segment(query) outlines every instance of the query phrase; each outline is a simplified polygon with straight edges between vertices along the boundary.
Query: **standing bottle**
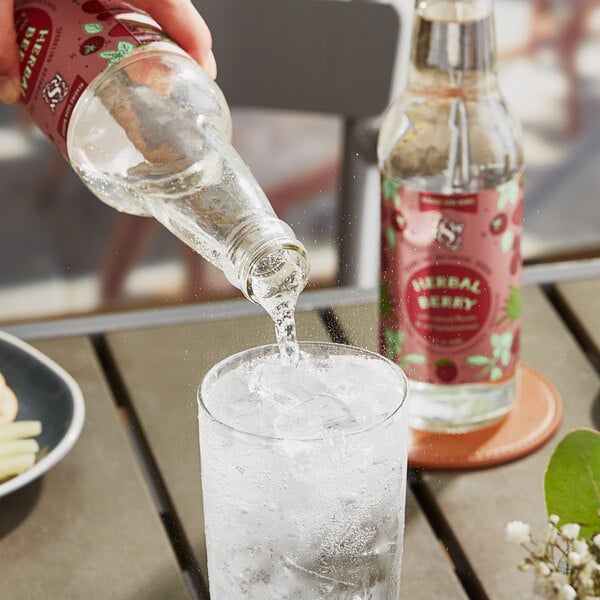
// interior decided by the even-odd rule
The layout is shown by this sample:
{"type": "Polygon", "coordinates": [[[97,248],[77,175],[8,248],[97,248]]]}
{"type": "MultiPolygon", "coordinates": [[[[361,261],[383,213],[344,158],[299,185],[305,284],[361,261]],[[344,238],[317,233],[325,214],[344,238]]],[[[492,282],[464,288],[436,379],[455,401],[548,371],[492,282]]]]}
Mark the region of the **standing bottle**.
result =
{"type": "Polygon", "coordinates": [[[41,0],[15,0],[15,21],[22,68],[21,101],[39,127],[57,146],[89,189],[100,199],[121,212],[154,217],[189,246],[226,273],[227,278],[251,300],[262,305],[272,315],[294,303],[309,276],[306,251],[287,224],[278,219],[252,174],[231,145],[231,120],[228,106],[218,86],[191,57],[169,39],[147,14],[119,0],[74,0],[55,4],[41,0]]]}
{"type": "Polygon", "coordinates": [[[509,412],[516,396],[520,330],[520,300],[522,193],[523,161],[519,127],[507,108],[496,84],[493,0],[416,0],[411,59],[405,92],[386,112],[378,139],[378,158],[382,184],[382,228],[380,334],[381,352],[402,365],[411,381],[411,424],[418,430],[459,433],[491,425],[509,412]]]}

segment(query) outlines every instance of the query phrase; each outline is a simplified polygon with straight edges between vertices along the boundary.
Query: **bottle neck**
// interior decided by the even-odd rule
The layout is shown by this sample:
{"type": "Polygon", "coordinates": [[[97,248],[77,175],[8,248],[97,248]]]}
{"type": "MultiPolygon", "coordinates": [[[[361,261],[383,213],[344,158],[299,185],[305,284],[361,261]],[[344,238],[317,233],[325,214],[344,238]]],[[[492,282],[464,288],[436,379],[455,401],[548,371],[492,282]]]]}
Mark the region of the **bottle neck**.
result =
{"type": "Polygon", "coordinates": [[[294,306],[299,295],[307,283],[309,272],[309,261],[305,248],[297,239],[289,226],[275,216],[262,215],[255,218],[249,218],[230,232],[226,245],[229,268],[225,268],[225,273],[232,283],[238,287],[248,299],[260,305],[272,316],[283,306],[294,306]]]}
{"type": "Polygon", "coordinates": [[[469,89],[478,94],[497,91],[497,85],[495,67],[495,42],[492,0],[417,0],[414,23],[411,60],[407,87],[414,92],[427,92],[446,96],[468,94],[469,89]]]}

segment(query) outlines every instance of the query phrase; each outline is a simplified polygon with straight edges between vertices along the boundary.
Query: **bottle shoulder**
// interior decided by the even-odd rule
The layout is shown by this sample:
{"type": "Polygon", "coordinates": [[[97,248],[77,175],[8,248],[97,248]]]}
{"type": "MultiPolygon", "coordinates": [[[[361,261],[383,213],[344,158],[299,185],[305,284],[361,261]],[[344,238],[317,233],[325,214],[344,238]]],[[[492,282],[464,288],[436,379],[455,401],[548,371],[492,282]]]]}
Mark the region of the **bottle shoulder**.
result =
{"type": "Polygon", "coordinates": [[[378,139],[378,160],[380,169],[388,176],[399,179],[406,185],[425,185],[437,187],[457,187],[456,181],[450,185],[451,174],[460,164],[462,172],[470,174],[457,186],[470,190],[496,184],[519,175],[523,169],[523,156],[520,126],[500,94],[496,92],[478,95],[438,94],[431,97],[407,93],[391,105],[383,118],[378,139]]]}

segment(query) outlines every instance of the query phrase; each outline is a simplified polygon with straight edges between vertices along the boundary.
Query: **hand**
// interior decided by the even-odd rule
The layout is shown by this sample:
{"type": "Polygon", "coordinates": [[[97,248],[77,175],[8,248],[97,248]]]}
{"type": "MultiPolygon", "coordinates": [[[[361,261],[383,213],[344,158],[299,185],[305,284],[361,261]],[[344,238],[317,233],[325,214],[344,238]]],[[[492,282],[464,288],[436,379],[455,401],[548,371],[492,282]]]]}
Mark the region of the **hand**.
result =
{"type": "Polygon", "coordinates": [[[16,33],[14,27],[14,15],[13,0],[0,0],[0,101],[9,104],[16,102],[19,98],[20,94],[20,69],[16,39],[16,33]]]}
{"type": "MultiPolygon", "coordinates": [[[[147,12],[160,24],[164,31],[198,62],[212,77],[216,78],[216,64],[212,49],[212,40],[209,28],[193,6],[191,0],[129,0],[130,4],[147,12]]],[[[20,97],[20,69],[14,24],[14,0],[0,0],[0,101],[7,104],[15,103],[20,97]]]]}
{"type": "Polygon", "coordinates": [[[211,77],[216,78],[217,71],[215,59],[212,50],[212,39],[210,31],[207,25],[193,5],[191,0],[128,0],[130,4],[144,10],[158,22],[166,34],[177,43],[206,70],[211,77]]]}

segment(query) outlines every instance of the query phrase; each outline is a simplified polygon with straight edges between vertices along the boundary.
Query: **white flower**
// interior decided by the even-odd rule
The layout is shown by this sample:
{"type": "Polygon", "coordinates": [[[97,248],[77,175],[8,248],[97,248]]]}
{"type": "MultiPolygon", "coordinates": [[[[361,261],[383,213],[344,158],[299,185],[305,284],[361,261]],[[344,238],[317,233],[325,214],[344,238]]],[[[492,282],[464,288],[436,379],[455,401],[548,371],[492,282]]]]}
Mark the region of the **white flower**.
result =
{"type": "Polygon", "coordinates": [[[588,558],[589,552],[588,543],[583,540],[575,540],[572,544],[573,551],[577,553],[581,557],[582,561],[588,558]]]}
{"type": "Polygon", "coordinates": [[[530,526],[526,524],[521,521],[513,521],[508,523],[505,530],[505,534],[507,541],[518,544],[522,544],[526,542],[530,539],[530,526]]]}
{"type": "Polygon", "coordinates": [[[536,573],[544,577],[546,577],[551,574],[551,570],[549,566],[546,562],[538,562],[535,566],[536,573]]]}
{"type": "Polygon", "coordinates": [[[580,525],[573,523],[569,523],[562,526],[560,530],[561,534],[565,539],[570,540],[574,540],[578,538],[580,530],[580,525]]]}
{"type": "Polygon", "coordinates": [[[574,600],[577,598],[577,594],[574,588],[570,584],[566,584],[559,589],[558,600],[574,600]]]}
{"type": "Polygon", "coordinates": [[[582,562],[582,558],[580,554],[576,552],[572,551],[568,553],[567,560],[569,566],[574,567],[580,566],[582,562]]]}
{"type": "Polygon", "coordinates": [[[597,534],[592,537],[592,542],[599,550],[600,548],[600,533],[597,534]]]}
{"type": "Polygon", "coordinates": [[[556,529],[553,525],[549,524],[541,533],[540,538],[540,543],[542,553],[543,551],[543,547],[547,544],[551,544],[555,542],[558,535],[558,533],[556,529]]]}

